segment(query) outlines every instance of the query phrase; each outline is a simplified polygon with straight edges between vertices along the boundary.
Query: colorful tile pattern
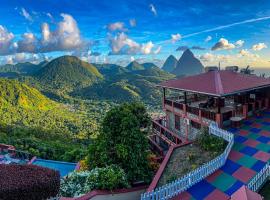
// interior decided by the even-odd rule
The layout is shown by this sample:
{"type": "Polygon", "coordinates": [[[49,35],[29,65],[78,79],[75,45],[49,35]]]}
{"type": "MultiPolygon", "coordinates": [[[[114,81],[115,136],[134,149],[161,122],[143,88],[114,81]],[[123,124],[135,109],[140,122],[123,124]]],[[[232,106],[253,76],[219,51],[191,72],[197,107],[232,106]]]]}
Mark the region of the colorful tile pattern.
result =
{"type": "Polygon", "coordinates": [[[172,199],[175,200],[185,199],[206,200],[223,200],[227,199],[244,184],[248,183],[263,167],[266,163],[270,161],[270,111],[266,111],[260,117],[254,117],[244,121],[242,126],[239,128],[229,128],[228,131],[232,132],[235,136],[235,143],[225,165],[214,173],[192,187],[187,191],[172,199]]]}

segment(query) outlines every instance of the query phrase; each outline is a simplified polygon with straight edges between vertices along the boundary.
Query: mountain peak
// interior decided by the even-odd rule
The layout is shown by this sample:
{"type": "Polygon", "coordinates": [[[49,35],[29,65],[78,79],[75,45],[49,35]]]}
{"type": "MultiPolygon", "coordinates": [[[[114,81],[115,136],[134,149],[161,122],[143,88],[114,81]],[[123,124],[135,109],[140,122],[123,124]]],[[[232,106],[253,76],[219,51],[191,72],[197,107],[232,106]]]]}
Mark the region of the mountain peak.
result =
{"type": "Polygon", "coordinates": [[[186,49],[183,53],[178,62],[176,67],[173,71],[172,73],[178,76],[185,76],[198,74],[202,72],[203,72],[204,67],[203,66],[199,59],[197,59],[194,55],[191,50],[187,49],[186,49]]]}
{"type": "Polygon", "coordinates": [[[177,59],[172,55],[170,55],[166,60],[163,65],[162,69],[167,72],[171,72],[176,68],[177,64],[177,59]]]}
{"type": "Polygon", "coordinates": [[[129,63],[126,68],[131,71],[144,70],[145,69],[143,65],[139,64],[137,61],[133,61],[129,63]]]}

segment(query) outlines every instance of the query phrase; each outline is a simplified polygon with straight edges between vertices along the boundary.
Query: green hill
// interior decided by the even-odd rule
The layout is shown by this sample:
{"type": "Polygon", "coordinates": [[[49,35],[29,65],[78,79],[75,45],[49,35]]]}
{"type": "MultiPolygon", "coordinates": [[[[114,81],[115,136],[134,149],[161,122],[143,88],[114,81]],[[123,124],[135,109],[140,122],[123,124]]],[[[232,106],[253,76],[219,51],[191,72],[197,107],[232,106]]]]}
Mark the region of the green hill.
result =
{"type": "Polygon", "coordinates": [[[126,68],[127,69],[130,71],[144,70],[145,69],[143,65],[139,64],[137,61],[133,61],[127,65],[126,68]]]}
{"type": "Polygon", "coordinates": [[[102,75],[107,76],[112,76],[117,75],[128,72],[129,70],[127,68],[114,64],[93,64],[99,71],[102,75]]]}
{"type": "Polygon", "coordinates": [[[84,150],[80,140],[90,142],[89,138],[89,134],[96,129],[93,128],[95,121],[89,119],[87,115],[74,109],[68,105],[61,104],[51,100],[43,95],[37,90],[15,80],[4,79],[0,79],[0,143],[5,143],[15,145],[18,149],[26,151],[40,157],[48,159],[56,159],[70,161],[74,161],[78,159],[76,156],[80,156],[80,152],[84,150]],[[76,154],[71,153],[77,150],[76,154]]]}
{"type": "Polygon", "coordinates": [[[22,75],[31,75],[38,71],[39,70],[44,66],[42,65],[36,65],[32,63],[28,62],[24,62],[26,63],[11,64],[8,64],[0,66],[0,76],[3,77],[9,77],[13,78],[15,73],[17,76],[22,75]]]}
{"type": "Polygon", "coordinates": [[[100,73],[97,68],[90,64],[81,60],[74,56],[63,56],[55,59],[46,64],[44,67],[35,74],[35,78],[43,85],[56,89],[67,91],[73,90],[74,88],[78,88],[87,86],[92,84],[100,79],[104,78],[100,73]]]}

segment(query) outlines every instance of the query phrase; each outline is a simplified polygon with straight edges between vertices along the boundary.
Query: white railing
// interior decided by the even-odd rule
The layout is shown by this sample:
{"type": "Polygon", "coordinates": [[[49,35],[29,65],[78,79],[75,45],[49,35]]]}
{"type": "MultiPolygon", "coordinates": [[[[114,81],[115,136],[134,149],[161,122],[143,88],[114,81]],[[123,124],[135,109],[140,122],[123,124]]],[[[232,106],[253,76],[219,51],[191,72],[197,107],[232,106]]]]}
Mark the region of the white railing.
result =
{"type": "Polygon", "coordinates": [[[255,192],[259,190],[264,183],[266,182],[270,175],[270,166],[268,162],[258,174],[257,172],[257,175],[251,179],[247,186],[249,189],[255,192]]]}
{"type": "Polygon", "coordinates": [[[231,133],[222,129],[218,128],[216,124],[211,124],[209,127],[209,133],[217,136],[222,138],[227,141],[228,141],[228,144],[226,148],[223,153],[214,159],[210,161],[196,169],[192,171],[180,178],[172,182],[158,188],[150,192],[147,192],[141,195],[141,200],[164,200],[169,199],[177,195],[186,190],[195,184],[199,182],[214,172],[222,166],[224,165],[234,143],[234,135],[231,133]]]}

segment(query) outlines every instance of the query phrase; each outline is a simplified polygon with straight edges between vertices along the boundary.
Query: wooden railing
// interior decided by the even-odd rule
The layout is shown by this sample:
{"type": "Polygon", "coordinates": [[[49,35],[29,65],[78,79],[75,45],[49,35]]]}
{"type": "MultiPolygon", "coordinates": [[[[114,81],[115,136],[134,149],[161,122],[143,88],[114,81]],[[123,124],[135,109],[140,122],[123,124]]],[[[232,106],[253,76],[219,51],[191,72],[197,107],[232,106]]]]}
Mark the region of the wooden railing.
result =
{"type": "Polygon", "coordinates": [[[162,125],[161,121],[157,121],[153,120],[153,125],[152,125],[154,133],[159,134],[161,138],[162,139],[166,141],[168,140],[172,142],[171,143],[170,145],[176,144],[180,144],[182,142],[182,138],[181,138],[176,134],[175,133],[164,126],[162,125]]]}
{"type": "Polygon", "coordinates": [[[190,172],[184,176],[172,182],[158,188],[150,192],[147,192],[141,195],[141,200],[166,200],[172,198],[185,191],[192,186],[211,174],[224,165],[227,159],[232,147],[234,143],[234,135],[231,133],[226,131],[219,128],[218,128],[216,124],[211,124],[209,127],[209,133],[217,136],[222,138],[227,141],[228,141],[228,144],[226,148],[223,153],[214,159],[210,161],[196,169],[190,172]]]}
{"type": "Polygon", "coordinates": [[[195,115],[199,116],[199,111],[200,109],[196,107],[193,107],[187,106],[187,112],[188,112],[195,115]]]}
{"type": "Polygon", "coordinates": [[[173,101],[173,106],[178,109],[183,110],[183,104],[182,103],[174,102],[173,101]]]}

